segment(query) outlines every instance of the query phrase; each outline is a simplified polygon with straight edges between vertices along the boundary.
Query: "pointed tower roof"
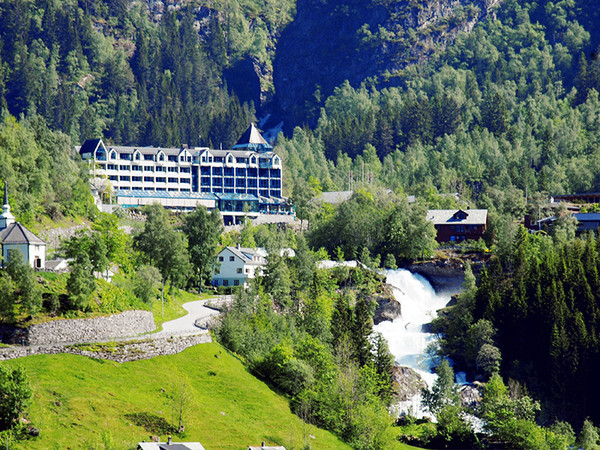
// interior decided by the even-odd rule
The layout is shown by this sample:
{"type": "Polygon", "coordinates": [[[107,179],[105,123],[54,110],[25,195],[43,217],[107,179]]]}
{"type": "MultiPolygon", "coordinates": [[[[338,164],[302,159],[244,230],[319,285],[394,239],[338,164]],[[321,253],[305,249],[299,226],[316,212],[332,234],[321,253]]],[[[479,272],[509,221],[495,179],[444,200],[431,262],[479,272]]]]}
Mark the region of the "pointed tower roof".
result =
{"type": "Polygon", "coordinates": [[[233,149],[244,149],[258,151],[270,151],[273,147],[265,140],[256,127],[254,123],[251,123],[250,126],[238,141],[233,147],[233,149]]]}
{"type": "Polygon", "coordinates": [[[10,206],[8,200],[8,196],[7,183],[5,180],[4,187],[4,201],[2,209],[2,214],[0,214],[0,230],[4,229],[15,222],[15,218],[10,211],[10,206]]]}

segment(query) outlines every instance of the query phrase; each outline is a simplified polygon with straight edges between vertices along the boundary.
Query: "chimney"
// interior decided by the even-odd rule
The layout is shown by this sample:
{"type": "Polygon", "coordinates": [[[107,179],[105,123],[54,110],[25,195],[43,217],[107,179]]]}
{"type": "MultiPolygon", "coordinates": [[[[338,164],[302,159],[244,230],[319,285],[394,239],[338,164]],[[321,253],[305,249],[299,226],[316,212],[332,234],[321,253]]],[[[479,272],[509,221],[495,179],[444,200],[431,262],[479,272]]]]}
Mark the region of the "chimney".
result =
{"type": "Polygon", "coordinates": [[[168,439],[168,440],[167,444],[170,445],[172,444],[172,438],[169,434],[168,439]]]}
{"type": "Polygon", "coordinates": [[[239,242],[236,246],[237,249],[240,250],[240,245],[239,242]]]}
{"type": "Polygon", "coordinates": [[[265,446],[265,441],[262,441],[261,446],[263,449],[265,446]]]}

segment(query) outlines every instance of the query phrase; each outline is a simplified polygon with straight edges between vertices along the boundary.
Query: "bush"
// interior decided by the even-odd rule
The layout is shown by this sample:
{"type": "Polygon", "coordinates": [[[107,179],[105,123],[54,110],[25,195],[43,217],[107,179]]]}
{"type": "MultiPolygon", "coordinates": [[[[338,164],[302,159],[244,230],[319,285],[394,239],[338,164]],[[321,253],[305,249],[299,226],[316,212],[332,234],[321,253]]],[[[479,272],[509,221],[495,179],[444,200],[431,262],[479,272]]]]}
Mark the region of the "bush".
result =
{"type": "Polygon", "coordinates": [[[15,426],[20,415],[26,408],[32,393],[24,369],[20,367],[13,368],[0,364],[0,430],[6,430],[15,426]]]}

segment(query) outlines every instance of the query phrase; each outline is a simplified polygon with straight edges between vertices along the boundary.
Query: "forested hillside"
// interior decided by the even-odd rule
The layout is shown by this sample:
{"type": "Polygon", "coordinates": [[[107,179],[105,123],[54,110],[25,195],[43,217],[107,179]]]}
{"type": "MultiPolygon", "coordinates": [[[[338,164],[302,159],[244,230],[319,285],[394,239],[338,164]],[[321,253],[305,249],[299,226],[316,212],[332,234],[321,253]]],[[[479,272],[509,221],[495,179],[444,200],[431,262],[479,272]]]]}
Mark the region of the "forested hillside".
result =
{"type": "MultiPolygon", "coordinates": [[[[115,143],[146,145],[232,145],[254,117],[254,105],[240,101],[235,93],[226,88],[225,75],[228,69],[235,73],[237,65],[247,58],[268,69],[272,56],[272,37],[280,26],[290,20],[293,9],[292,2],[280,2],[275,8],[271,3],[254,1],[200,2],[153,3],[149,10],[149,3],[122,1],[48,1],[34,2],[15,0],[0,4],[0,105],[16,116],[38,114],[44,117],[52,127],[67,134],[77,143],[91,137],[102,136],[115,143]]],[[[253,100],[247,92],[252,83],[244,80],[251,74],[242,74],[233,83],[247,100],[253,100]]],[[[271,89],[266,81],[264,91],[271,89]]]]}

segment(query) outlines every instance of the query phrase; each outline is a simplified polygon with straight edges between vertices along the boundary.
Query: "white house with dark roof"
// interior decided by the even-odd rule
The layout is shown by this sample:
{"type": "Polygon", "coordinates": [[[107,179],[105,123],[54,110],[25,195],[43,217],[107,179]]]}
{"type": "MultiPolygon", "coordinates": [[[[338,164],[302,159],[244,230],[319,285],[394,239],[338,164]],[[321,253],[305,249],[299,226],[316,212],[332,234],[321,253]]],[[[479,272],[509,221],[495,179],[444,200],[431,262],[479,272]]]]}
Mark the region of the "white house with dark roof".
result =
{"type": "Polygon", "coordinates": [[[24,262],[35,268],[44,268],[46,260],[46,243],[17,221],[10,211],[10,206],[8,200],[7,186],[5,182],[4,198],[4,202],[0,219],[0,240],[2,260],[2,268],[5,265],[11,251],[19,251],[23,256],[24,262]]]}
{"type": "Polygon", "coordinates": [[[227,287],[238,286],[248,287],[248,280],[262,274],[262,269],[266,262],[265,257],[259,252],[251,248],[246,248],[238,246],[234,247],[230,246],[224,248],[217,256],[218,266],[213,275],[212,284],[216,286],[223,286],[227,287]]]}

